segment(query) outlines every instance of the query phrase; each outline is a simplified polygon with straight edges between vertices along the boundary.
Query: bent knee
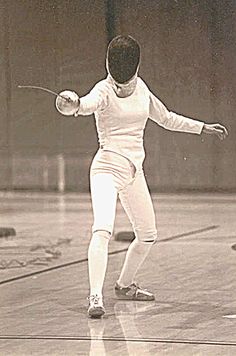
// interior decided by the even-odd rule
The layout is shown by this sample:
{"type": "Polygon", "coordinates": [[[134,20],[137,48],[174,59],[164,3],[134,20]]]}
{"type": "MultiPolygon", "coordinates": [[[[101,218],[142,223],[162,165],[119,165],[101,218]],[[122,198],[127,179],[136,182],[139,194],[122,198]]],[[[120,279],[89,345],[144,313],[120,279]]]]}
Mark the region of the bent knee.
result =
{"type": "Polygon", "coordinates": [[[139,241],[145,244],[149,244],[152,245],[156,243],[158,239],[157,232],[156,230],[150,233],[143,233],[139,232],[137,233],[136,231],[136,236],[139,241]]]}
{"type": "Polygon", "coordinates": [[[95,222],[92,227],[92,234],[99,232],[103,233],[104,232],[109,233],[111,236],[113,232],[113,225],[114,224],[105,222],[101,223],[102,222],[98,223],[97,223],[95,222]]]}
{"type": "Polygon", "coordinates": [[[104,249],[107,249],[108,244],[111,236],[109,232],[104,230],[98,230],[94,232],[90,241],[89,247],[88,250],[88,254],[92,253],[96,251],[98,253],[103,253],[104,249]]]}
{"type": "Polygon", "coordinates": [[[93,231],[93,236],[96,236],[98,238],[103,238],[110,239],[111,235],[111,232],[108,230],[102,229],[97,230],[93,231]]]}

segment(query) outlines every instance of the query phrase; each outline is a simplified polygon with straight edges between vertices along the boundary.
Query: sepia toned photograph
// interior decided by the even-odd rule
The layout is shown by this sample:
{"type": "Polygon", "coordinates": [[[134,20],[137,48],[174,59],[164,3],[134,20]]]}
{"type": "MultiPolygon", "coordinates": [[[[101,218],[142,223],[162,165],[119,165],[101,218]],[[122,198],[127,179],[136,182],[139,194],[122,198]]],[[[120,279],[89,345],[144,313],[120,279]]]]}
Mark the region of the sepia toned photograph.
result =
{"type": "Polygon", "coordinates": [[[236,351],[236,60],[236,0],[0,0],[0,91],[1,95],[0,118],[0,356],[236,356],[236,351]]]}

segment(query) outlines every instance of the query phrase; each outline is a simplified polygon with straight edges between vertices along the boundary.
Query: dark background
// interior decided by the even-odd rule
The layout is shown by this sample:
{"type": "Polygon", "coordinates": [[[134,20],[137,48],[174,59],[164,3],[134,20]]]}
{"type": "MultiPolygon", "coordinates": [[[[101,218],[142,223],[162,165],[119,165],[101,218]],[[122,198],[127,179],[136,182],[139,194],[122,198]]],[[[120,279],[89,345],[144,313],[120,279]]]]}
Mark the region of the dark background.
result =
{"type": "Polygon", "coordinates": [[[189,1],[177,0],[128,0],[110,1],[94,0],[90,1],[68,0],[59,1],[39,0],[0,0],[0,91],[1,95],[0,118],[0,190],[21,189],[87,191],[89,187],[88,180],[89,166],[97,147],[97,138],[93,117],[68,118],[60,115],[54,108],[54,96],[35,90],[18,89],[17,84],[45,86],[58,92],[64,89],[72,89],[83,95],[89,91],[94,84],[105,76],[105,58],[107,42],[116,34],[130,34],[140,42],[142,49],[142,61],[140,74],[150,88],[172,111],[210,123],[219,122],[227,126],[230,134],[228,139],[222,142],[215,137],[195,135],[166,131],[149,120],[146,130],[145,145],[147,156],[145,162],[146,176],[152,191],[206,190],[221,191],[236,191],[236,157],[235,122],[236,60],[236,1],[202,0],[189,1]]]}

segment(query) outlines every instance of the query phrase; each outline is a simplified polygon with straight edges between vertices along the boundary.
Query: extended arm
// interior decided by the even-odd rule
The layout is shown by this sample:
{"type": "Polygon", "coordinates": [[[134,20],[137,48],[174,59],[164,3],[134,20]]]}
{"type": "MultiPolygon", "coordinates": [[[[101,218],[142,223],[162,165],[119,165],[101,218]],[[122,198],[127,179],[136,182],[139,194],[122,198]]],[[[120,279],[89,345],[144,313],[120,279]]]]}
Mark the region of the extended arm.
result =
{"type": "Polygon", "coordinates": [[[150,93],[149,116],[150,118],[161,126],[169,130],[175,131],[186,132],[190,133],[201,134],[204,126],[204,122],[199,121],[191,119],[173,112],[169,111],[161,101],[151,93],[150,93]]]}
{"type": "Polygon", "coordinates": [[[167,129],[175,131],[185,132],[199,134],[203,133],[216,135],[218,137],[222,140],[227,137],[228,133],[226,128],[219,124],[207,124],[203,122],[196,120],[191,119],[175,113],[168,110],[162,102],[150,92],[150,96],[149,115],[150,119],[156,122],[161,126],[167,129]]]}
{"type": "Polygon", "coordinates": [[[79,98],[78,94],[72,91],[68,90],[61,92],[58,96],[56,100],[56,107],[59,112],[65,116],[69,116],[73,115],[76,117],[79,115],[92,115],[95,111],[104,109],[107,103],[106,87],[100,82],[94,86],[92,90],[86,95],[80,98],[79,98]]]}
{"type": "Polygon", "coordinates": [[[102,110],[106,107],[107,103],[107,100],[106,85],[100,82],[100,83],[96,84],[90,92],[86,95],[80,98],[80,104],[78,109],[75,113],[74,116],[76,117],[80,115],[90,115],[94,113],[95,111],[102,110]]]}

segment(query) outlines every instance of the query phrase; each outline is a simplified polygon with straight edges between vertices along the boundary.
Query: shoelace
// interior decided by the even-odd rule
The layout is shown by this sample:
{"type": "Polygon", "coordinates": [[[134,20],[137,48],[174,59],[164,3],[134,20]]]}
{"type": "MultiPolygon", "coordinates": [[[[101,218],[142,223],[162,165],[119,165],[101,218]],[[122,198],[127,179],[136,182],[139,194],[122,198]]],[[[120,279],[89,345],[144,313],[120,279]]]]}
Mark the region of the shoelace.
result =
{"type": "Polygon", "coordinates": [[[90,295],[92,296],[88,296],[87,299],[88,301],[94,303],[94,304],[98,304],[99,302],[99,297],[96,295],[90,295]]]}
{"type": "Polygon", "coordinates": [[[130,289],[127,293],[127,295],[133,295],[137,296],[139,288],[138,284],[134,283],[133,282],[130,286],[130,289]]]}
{"type": "Polygon", "coordinates": [[[132,288],[130,289],[134,291],[132,292],[134,292],[136,297],[137,297],[139,291],[148,292],[148,290],[140,287],[137,283],[133,283],[130,287],[132,288]]]}

